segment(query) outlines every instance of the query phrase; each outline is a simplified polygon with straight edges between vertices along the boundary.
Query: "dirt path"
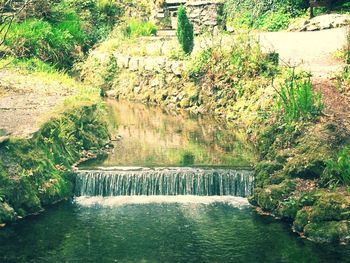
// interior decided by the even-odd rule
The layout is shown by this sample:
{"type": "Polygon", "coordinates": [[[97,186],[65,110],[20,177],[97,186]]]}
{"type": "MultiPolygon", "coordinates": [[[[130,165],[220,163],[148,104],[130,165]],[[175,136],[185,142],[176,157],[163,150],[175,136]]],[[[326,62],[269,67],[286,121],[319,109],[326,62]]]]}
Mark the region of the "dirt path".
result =
{"type": "Polygon", "coordinates": [[[325,106],[325,111],[327,115],[327,119],[343,129],[347,134],[350,138],[350,98],[343,94],[339,93],[335,85],[331,80],[322,78],[313,78],[313,85],[317,91],[322,92],[323,102],[325,106]]]}
{"type": "Polygon", "coordinates": [[[23,138],[31,136],[39,127],[44,118],[54,107],[63,102],[66,97],[73,94],[72,88],[64,85],[57,80],[51,79],[46,79],[42,76],[27,75],[11,70],[0,70],[0,142],[6,139],[10,136],[23,138]]]}
{"type": "Polygon", "coordinates": [[[264,49],[269,50],[275,50],[279,53],[282,60],[291,64],[292,65],[300,65],[300,67],[311,72],[314,77],[328,77],[335,72],[339,72],[343,66],[341,62],[332,57],[335,51],[343,47],[346,42],[346,27],[338,28],[312,32],[276,32],[260,33],[259,36],[260,41],[264,49]]]}
{"type": "Polygon", "coordinates": [[[306,70],[311,72],[313,77],[313,87],[322,93],[325,106],[325,111],[330,121],[337,123],[338,126],[343,128],[350,136],[350,98],[344,95],[340,94],[335,85],[335,81],[332,80],[334,73],[342,71],[344,65],[341,61],[337,60],[333,57],[334,52],[343,47],[346,42],[346,28],[338,28],[334,29],[312,32],[285,32],[263,33],[259,35],[260,41],[264,49],[271,50],[275,50],[280,54],[280,58],[291,65],[297,65],[306,70]]]}

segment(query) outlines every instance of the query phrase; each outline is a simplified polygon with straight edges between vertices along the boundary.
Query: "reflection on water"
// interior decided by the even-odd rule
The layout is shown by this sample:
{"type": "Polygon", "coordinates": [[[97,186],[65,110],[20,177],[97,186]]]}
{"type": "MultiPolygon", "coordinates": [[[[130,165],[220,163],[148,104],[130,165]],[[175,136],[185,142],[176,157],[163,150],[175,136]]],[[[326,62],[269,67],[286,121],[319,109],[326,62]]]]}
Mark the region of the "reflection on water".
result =
{"type": "Polygon", "coordinates": [[[207,116],[191,116],[185,112],[174,114],[170,114],[163,110],[157,107],[150,107],[140,104],[117,101],[108,101],[110,121],[115,124],[116,128],[112,136],[116,141],[114,150],[104,162],[96,161],[89,164],[93,166],[101,165],[106,166],[162,166],[247,166],[254,161],[254,156],[252,147],[245,141],[241,139],[241,135],[237,129],[228,128],[226,123],[207,116]]]}
{"type": "Polygon", "coordinates": [[[212,196],[207,201],[205,196],[193,201],[190,197],[172,197],[179,198],[179,202],[167,203],[152,201],[142,201],[142,197],[130,197],[140,199],[133,202],[125,200],[123,205],[114,205],[123,201],[115,197],[102,201],[97,199],[93,201],[79,200],[75,203],[63,203],[39,216],[0,230],[0,263],[52,263],[73,262],[80,263],[145,262],[186,262],[210,263],[214,262],[255,263],[278,263],[282,262],[299,263],[322,263],[349,262],[350,252],[348,246],[328,245],[318,245],[298,238],[290,231],[288,226],[272,219],[257,216],[252,208],[245,206],[235,207],[235,202],[221,203],[211,202],[212,196]]]}

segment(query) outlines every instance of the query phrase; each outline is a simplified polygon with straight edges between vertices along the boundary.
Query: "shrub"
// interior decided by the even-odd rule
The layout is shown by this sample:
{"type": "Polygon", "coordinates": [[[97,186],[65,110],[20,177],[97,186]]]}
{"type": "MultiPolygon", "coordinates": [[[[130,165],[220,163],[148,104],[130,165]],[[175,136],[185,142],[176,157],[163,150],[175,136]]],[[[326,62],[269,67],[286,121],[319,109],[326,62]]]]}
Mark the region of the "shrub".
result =
{"type": "Polygon", "coordinates": [[[49,22],[36,19],[31,19],[27,20],[22,23],[13,24],[12,28],[4,44],[9,47],[14,56],[18,58],[37,58],[55,65],[59,68],[70,68],[75,60],[79,57],[79,53],[75,48],[84,42],[84,36],[81,31],[79,19],[77,16],[71,16],[69,20],[65,20],[56,24],[50,24],[49,22]]]}
{"type": "Polygon", "coordinates": [[[119,20],[119,18],[123,13],[124,11],[120,3],[117,3],[117,1],[105,0],[64,0],[63,5],[66,4],[73,9],[79,16],[82,22],[82,27],[87,36],[86,42],[89,47],[93,46],[97,42],[102,40],[106,38],[113,27],[119,20]]]}
{"type": "Polygon", "coordinates": [[[212,92],[215,91],[225,90],[231,93],[224,96],[232,96],[237,94],[241,95],[245,92],[242,88],[243,83],[248,80],[262,76],[262,77],[274,75],[277,71],[276,60],[279,57],[277,53],[266,54],[262,53],[259,43],[252,38],[246,35],[239,35],[233,42],[228,45],[224,46],[220,44],[211,46],[194,55],[188,69],[189,76],[195,81],[201,83],[201,82],[206,83],[212,92]],[[232,89],[227,89],[228,86],[232,86],[232,89]]]}
{"type": "Polygon", "coordinates": [[[327,186],[334,187],[341,185],[350,185],[350,148],[346,146],[340,150],[337,155],[335,159],[331,159],[326,162],[326,168],[322,176],[321,180],[323,184],[327,186]]]}
{"type": "Polygon", "coordinates": [[[288,27],[290,23],[290,17],[287,13],[280,10],[276,12],[270,12],[265,14],[258,18],[254,24],[254,27],[262,29],[268,31],[277,31],[279,30],[288,28],[288,27]]]}
{"type": "Polygon", "coordinates": [[[274,31],[286,28],[289,24],[289,19],[303,14],[309,6],[309,0],[254,0],[256,1],[246,0],[239,1],[233,0],[228,0],[225,4],[224,10],[228,21],[232,21],[232,25],[237,28],[251,28],[264,29],[270,31],[274,31]]]}
{"type": "Polygon", "coordinates": [[[177,31],[177,37],[180,44],[183,50],[186,54],[190,54],[192,52],[194,45],[194,37],[193,26],[190,22],[187,16],[186,11],[184,6],[180,6],[178,10],[178,15],[177,13],[178,18],[177,31]]]}
{"type": "Polygon", "coordinates": [[[279,108],[283,110],[283,118],[287,123],[295,121],[306,120],[311,120],[318,116],[322,111],[324,106],[323,106],[321,94],[313,91],[310,77],[306,78],[308,79],[298,77],[293,70],[293,71],[290,77],[286,79],[284,85],[278,90],[276,89],[279,98],[278,103],[279,108]]]}
{"type": "Polygon", "coordinates": [[[154,23],[150,22],[144,22],[140,20],[136,19],[132,19],[134,20],[129,20],[123,30],[125,36],[130,37],[149,36],[156,35],[157,31],[157,28],[154,23]]]}
{"type": "Polygon", "coordinates": [[[234,28],[247,29],[253,27],[254,22],[254,18],[251,12],[246,11],[244,12],[238,13],[232,18],[228,18],[229,21],[228,21],[234,28]]]}
{"type": "Polygon", "coordinates": [[[45,15],[41,15],[41,19],[35,18],[30,18],[21,22],[14,23],[9,34],[5,44],[12,52],[12,55],[18,58],[38,58],[55,66],[61,69],[70,69],[75,61],[81,59],[95,43],[106,37],[122,12],[122,10],[116,2],[109,0],[66,0],[53,4],[54,0],[50,0],[50,13],[45,6],[45,15]]]}

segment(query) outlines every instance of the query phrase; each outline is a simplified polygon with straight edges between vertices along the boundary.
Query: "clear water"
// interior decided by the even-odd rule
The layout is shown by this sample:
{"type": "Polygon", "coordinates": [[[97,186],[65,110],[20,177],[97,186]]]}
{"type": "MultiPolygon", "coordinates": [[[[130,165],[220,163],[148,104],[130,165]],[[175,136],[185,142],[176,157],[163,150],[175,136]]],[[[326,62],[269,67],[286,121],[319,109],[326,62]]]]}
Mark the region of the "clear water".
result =
{"type": "Polygon", "coordinates": [[[110,155],[106,159],[100,160],[95,160],[85,163],[84,167],[134,166],[158,167],[179,166],[248,166],[255,162],[255,154],[252,146],[246,142],[244,132],[236,127],[231,127],[225,122],[214,118],[210,116],[204,116],[192,115],[186,112],[171,113],[157,107],[146,106],[141,104],[113,100],[108,102],[108,106],[110,123],[114,126],[112,133],[114,148],[110,155]]]}
{"type": "Polygon", "coordinates": [[[254,172],[250,170],[218,169],[219,168],[194,168],[174,167],[172,168],[155,168],[125,169],[79,171],[76,178],[76,196],[107,196],[144,195],[148,196],[153,195],[165,195],[169,196],[184,195],[211,196],[234,196],[247,197],[251,195],[254,184],[254,172]]]}
{"type": "MultiPolygon", "coordinates": [[[[180,193],[187,194],[196,193],[194,189],[220,189],[212,194],[227,194],[222,189],[231,189],[230,182],[225,179],[232,175],[222,176],[228,171],[221,171],[219,175],[213,175],[199,180],[193,172],[183,171],[183,166],[195,166],[209,166],[218,173],[222,167],[245,166],[254,163],[255,155],[252,149],[239,132],[225,123],[208,117],[194,117],[184,113],[172,115],[159,109],[136,104],[117,102],[110,102],[110,115],[111,123],[117,123],[112,136],[116,139],[114,151],[105,159],[85,163],[83,167],[100,167],[99,172],[89,172],[93,178],[85,178],[79,193],[79,197],[52,207],[42,214],[0,229],[0,263],[43,263],[80,262],[84,263],[135,262],[233,262],[237,263],[244,262],[308,262],[350,262],[350,250],[349,246],[315,244],[303,239],[292,233],[289,226],[271,218],[258,215],[245,198],[228,195],[223,196],[175,195],[180,193]],[[115,170],[114,166],[130,166],[161,167],[175,166],[182,171],[179,175],[146,174],[141,181],[136,176],[118,172],[119,179],[105,170],[115,170]],[[141,196],[129,195],[132,191],[149,184],[151,192],[157,195],[141,196]],[[123,192],[125,196],[113,196],[123,192]]],[[[233,172],[232,181],[237,179],[234,194],[244,196],[249,189],[251,181],[238,179],[239,172],[233,172]]]]}
{"type": "Polygon", "coordinates": [[[43,262],[80,262],[84,263],[103,262],[234,262],[299,262],[349,262],[350,250],[347,246],[329,245],[318,245],[299,238],[291,232],[289,226],[271,218],[259,216],[244,200],[221,200],[217,197],[211,200],[206,197],[175,197],[169,198],[141,197],[113,197],[112,199],[90,198],[83,198],[74,203],[70,202],[62,203],[40,215],[26,220],[4,229],[0,230],[0,263],[43,262]]]}

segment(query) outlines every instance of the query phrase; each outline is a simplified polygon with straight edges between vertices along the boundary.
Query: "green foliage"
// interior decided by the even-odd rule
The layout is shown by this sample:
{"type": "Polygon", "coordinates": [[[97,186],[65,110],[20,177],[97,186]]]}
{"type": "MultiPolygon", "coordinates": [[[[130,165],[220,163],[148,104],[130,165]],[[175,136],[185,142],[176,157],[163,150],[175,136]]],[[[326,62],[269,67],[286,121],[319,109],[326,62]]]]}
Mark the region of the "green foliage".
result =
{"type": "Polygon", "coordinates": [[[323,174],[321,179],[323,184],[332,187],[337,187],[335,186],[345,185],[350,186],[350,148],[346,146],[345,145],[338,153],[335,159],[331,159],[326,162],[326,168],[323,174]]]}
{"type": "Polygon", "coordinates": [[[228,0],[225,4],[225,8],[224,8],[228,22],[232,24],[236,28],[246,28],[244,29],[253,28],[274,31],[287,28],[290,22],[290,19],[304,14],[309,4],[309,0],[253,0],[255,1],[247,0],[240,1],[232,0],[228,0]]]}
{"type": "MultiPolygon", "coordinates": [[[[107,126],[102,117],[101,108],[97,105],[91,105],[80,108],[75,108],[58,117],[52,119],[48,122],[30,139],[13,139],[1,145],[0,150],[0,197],[12,207],[18,215],[23,216],[40,211],[42,207],[72,195],[74,179],[70,171],[72,164],[80,159],[83,150],[100,149],[109,138],[107,126]],[[11,172],[14,177],[9,176],[6,172],[11,172]]],[[[0,215],[0,223],[3,219],[1,213],[0,215]]]]}
{"type": "Polygon", "coordinates": [[[48,62],[60,68],[68,68],[72,66],[73,61],[79,57],[79,54],[76,50],[76,46],[83,43],[84,37],[79,29],[79,22],[78,17],[73,17],[78,19],[74,21],[74,19],[65,21],[52,25],[48,22],[36,19],[30,19],[20,23],[14,24],[4,44],[11,48],[11,51],[15,57],[22,58],[38,58],[46,62],[48,62]]]}
{"type": "Polygon", "coordinates": [[[21,68],[20,69],[32,72],[38,72],[53,73],[58,71],[52,66],[48,64],[37,58],[31,58],[29,59],[13,59],[11,60],[11,64],[17,68],[21,68]]]}
{"type": "Polygon", "coordinates": [[[157,28],[154,23],[150,22],[146,22],[136,19],[132,19],[127,22],[127,23],[123,28],[123,30],[124,36],[129,37],[149,36],[156,35],[157,31],[157,28]]]}
{"type": "Polygon", "coordinates": [[[278,53],[264,54],[262,52],[259,43],[252,38],[246,35],[241,35],[229,46],[226,47],[218,46],[211,47],[203,50],[193,58],[189,71],[190,76],[195,79],[206,78],[212,82],[214,87],[221,83],[224,85],[230,84],[237,84],[237,82],[252,78],[261,75],[268,76],[273,75],[276,73],[278,62],[278,53]]]}
{"type": "Polygon", "coordinates": [[[346,65],[348,66],[345,66],[343,71],[336,76],[337,80],[337,87],[340,92],[344,93],[348,93],[350,90],[350,65],[346,65]]]}
{"type": "Polygon", "coordinates": [[[295,121],[305,120],[311,120],[320,115],[322,111],[324,106],[323,106],[321,94],[313,91],[310,77],[301,79],[297,76],[293,70],[291,76],[286,79],[284,85],[282,85],[280,89],[276,90],[278,95],[278,103],[279,109],[283,109],[283,114],[282,118],[288,123],[295,121]]]}
{"type": "Polygon", "coordinates": [[[190,54],[192,52],[194,45],[194,37],[193,26],[189,20],[187,16],[185,7],[184,6],[180,6],[178,10],[178,14],[177,15],[178,19],[177,26],[177,30],[176,34],[179,42],[183,50],[186,54],[190,54]]]}
{"type": "Polygon", "coordinates": [[[83,23],[83,27],[84,31],[88,37],[87,41],[90,46],[103,39],[105,39],[112,28],[119,20],[119,17],[122,15],[124,11],[121,5],[117,1],[105,0],[65,0],[64,2],[74,9],[81,19],[83,23]]]}
{"type": "Polygon", "coordinates": [[[117,73],[118,67],[116,58],[112,55],[109,59],[108,65],[106,68],[104,73],[102,77],[103,79],[103,85],[102,85],[100,94],[102,97],[106,96],[106,91],[111,89],[112,88],[113,82],[117,73]]]}
{"type": "Polygon", "coordinates": [[[107,0],[65,0],[58,3],[51,3],[45,7],[45,15],[41,14],[40,18],[30,18],[23,21],[14,23],[5,42],[5,44],[16,58],[37,58],[56,66],[61,69],[70,69],[75,61],[82,59],[85,53],[97,42],[106,37],[114,24],[118,21],[118,17],[122,14],[122,10],[115,2],[107,0]]]}
{"type": "Polygon", "coordinates": [[[279,30],[288,28],[290,21],[290,15],[283,11],[279,10],[275,12],[269,12],[259,17],[254,24],[255,29],[256,28],[261,29],[268,31],[277,31],[279,30]]]}

